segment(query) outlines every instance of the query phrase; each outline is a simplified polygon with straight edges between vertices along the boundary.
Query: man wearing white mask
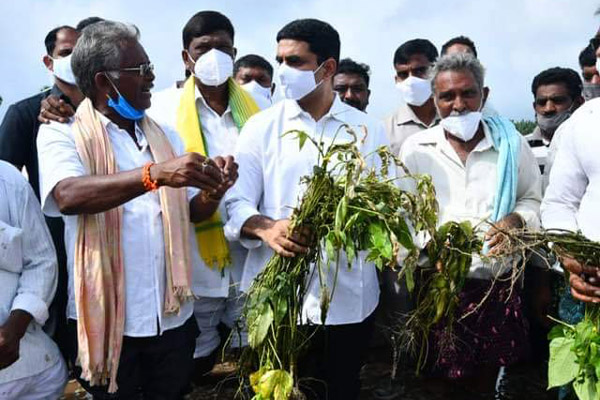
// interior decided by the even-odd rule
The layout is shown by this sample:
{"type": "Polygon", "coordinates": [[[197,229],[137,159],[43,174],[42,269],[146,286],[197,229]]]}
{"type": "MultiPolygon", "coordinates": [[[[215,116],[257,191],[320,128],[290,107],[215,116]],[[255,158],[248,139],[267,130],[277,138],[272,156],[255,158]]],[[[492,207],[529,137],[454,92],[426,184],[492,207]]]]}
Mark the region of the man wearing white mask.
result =
{"type": "Polygon", "coordinates": [[[437,49],[431,42],[425,39],[414,39],[404,43],[395,51],[393,63],[396,72],[395,77],[396,86],[400,92],[404,102],[395,113],[385,120],[385,126],[391,143],[391,147],[394,154],[399,154],[402,143],[410,136],[418,132],[435,126],[439,121],[433,102],[430,82],[428,76],[431,65],[438,57],[437,49]]]}
{"type": "MultiPolygon", "coordinates": [[[[186,152],[197,152],[210,157],[233,154],[240,130],[250,116],[260,111],[255,101],[233,78],[233,65],[236,52],[234,45],[234,29],[230,20],[223,14],[213,11],[201,11],[191,17],[183,29],[183,48],[181,54],[189,78],[179,87],[175,85],[153,95],[153,102],[148,114],[157,121],[177,131],[184,143],[186,152]]],[[[220,335],[219,325],[223,324],[228,328],[234,328],[240,315],[243,302],[240,296],[239,287],[246,251],[238,242],[226,240],[223,233],[223,223],[227,217],[223,204],[210,219],[196,226],[196,238],[191,250],[199,252],[200,257],[196,258],[201,265],[194,265],[193,291],[198,298],[195,303],[194,314],[201,332],[196,341],[194,381],[198,381],[214,367],[219,345],[227,338],[220,335]]],[[[213,198],[213,202],[219,203],[221,198],[213,198]]]]}
{"type": "MultiPolygon", "coordinates": [[[[570,118],[573,112],[583,104],[584,100],[582,96],[582,82],[577,72],[569,68],[554,67],[541,72],[533,79],[531,90],[534,97],[533,106],[537,125],[534,131],[526,137],[538,162],[541,171],[546,177],[545,169],[550,146],[555,133],[561,124],[570,118]]],[[[548,181],[544,180],[543,190],[547,185],[548,181]]]]}
{"type": "MultiPolygon", "coordinates": [[[[494,223],[498,228],[509,229],[527,226],[533,229],[539,227],[539,208],[541,200],[541,176],[534,157],[526,141],[508,120],[501,117],[483,117],[481,112],[489,92],[484,85],[484,68],[471,54],[460,53],[441,57],[433,67],[432,80],[435,104],[441,120],[438,126],[414,135],[406,140],[400,153],[400,158],[412,173],[431,175],[439,204],[439,223],[468,221],[486,231],[485,238],[490,255],[502,244],[503,238],[489,223],[494,223]]],[[[437,374],[453,381],[451,385],[456,388],[462,383],[467,390],[462,398],[470,398],[468,390],[479,394],[493,392],[499,367],[514,364],[528,354],[527,327],[523,314],[523,306],[518,285],[511,289],[509,279],[504,279],[510,272],[511,262],[494,261],[489,263],[474,256],[464,288],[460,294],[457,315],[465,315],[474,304],[479,304],[487,296],[482,306],[454,325],[455,346],[444,346],[443,327],[435,327],[429,352],[434,355],[430,365],[437,374]]]]}
{"type": "Polygon", "coordinates": [[[269,108],[272,104],[272,97],[275,87],[273,83],[273,68],[269,62],[262,57],[254,54],[249,54],[236,60],[233,71],[233,76],[236,82],[241,85],[244,89],[252,95],[258,106],[262,109],[269,108]]]}
{"type": "MultiPolygon", "coordinates": [[[[351,137],[344,128],[348,126],[360,135],[365,129],[369,133],[359,145],[362,152],[367,154],[388,143],[382,124],[356,109],[342,102],[333,90],[333,80],[339,60],[340,42],[338,32],[327,23],[313,19],[304,19],[291,22],[282,28],[277,35],[278,80],[284,99],[250,119],[241,132],[236,151],[236,158],[240,166],[240,177],[225,201],[229,218],[225,231],[229,238],[241,241],[249,250],[243,273],[241,289],[246,292],[274,252],[286,257],[307,251],[306,237],[288,231],[290,213],[297,204],[301,189],[300,178],[311,174],[318,161],[318,150],[309,144],[299,149],[297,140],[281,134],[291,130],[300,130],[325,143],[347,142],[351,137]]],[[[315,387],[311,388],[319,398],[352,400],[357,398],[360,387],[359,375],[362,355],[366,347],[372,326],[372,314],[378,304],[379,290],[375,265],[360,255],[352,264],[352,269],[340,268],[334,295],[331,301],[324,328],[318,330],[307,353],[299,363],[300,374],[314,378],[315,387]],[[325,396],[323,382],[328,386],[325,396]]],[[[311,275],[303,308],[304,322],[321,325],[319,279],[311,275]]],[[[346,266],[346,255],[342,254],[338,264],[346,266]]],[[[328,278],[331,283],[336,270],[332,267],[328,278]]]]}

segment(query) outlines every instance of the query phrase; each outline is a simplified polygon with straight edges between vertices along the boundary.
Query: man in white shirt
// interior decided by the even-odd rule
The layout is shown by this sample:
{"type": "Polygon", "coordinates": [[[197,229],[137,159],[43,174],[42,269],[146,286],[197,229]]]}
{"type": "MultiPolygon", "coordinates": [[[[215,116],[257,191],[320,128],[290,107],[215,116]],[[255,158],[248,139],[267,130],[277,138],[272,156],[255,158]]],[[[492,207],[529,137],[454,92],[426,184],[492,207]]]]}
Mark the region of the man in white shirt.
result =
{"type": "MultiPolygon", "coordinates": [[[[233,60],[236,54],[234,43],[234,28],[227,16],[214,11],[201,11],[190,18],[183,30],[183,44],[182,57],[188,75],[194,78],[195,105],[203,140],[209,156],[225,156],[234,152],[240,129],[234,115],[235,110],[229,93],[233,71],[233,60]],[[219,58],[211,57],[216,53],[219,58]]],[[[247,251],[236,241],[228,241],[228,245],[231,263],[222,269],[204,262],[203,258],[199,256],[194,273],[194,294],[198,297],[194,306],[194,315],[201,332],[196,341],[194,382],[199,382],[212,370],[218,353],[219,345],[227,339],[227,335],[222,336],[218,325],[223,324],[230,329],[235,328],[244,302],[238,288],[247,251]]],[[[153,95],[152,106],[147,113],[158,122],[178,133],[183,140],[185,134],[178,128],[178,116],[185,86],[179,87],[174,86],[153,95]]],[[[224,220],[227,214],[223,204],[217,209],[224,220]]],[[[197,243],[198,251],[202,250],[197,243]]]]}
{"type": "Polygon", "coordinates": [[[51,237],[47,228],[37,200],[32,189],[20,173],[12,165],[0,160],[0,288],[0,373],[0,398],[8,400],[37,400],[56,399],[61,396],[67,379],[66,366],[55,343],[41,329],[49,315],[48,308],[56,290],[57,280],[57,261],[51,237]]]}
{"type": "Polygon", "coordinates": [[[75,117],[65,124],[51,123],[42,127],[38,136],[43,210],[47,215],[64,217],[69,277],[69,299],[67,311],[71,330],[73,349],[71,355],[77,377],[85,388],[97,398],[134,398],[140,394],[149,399],[178,399],[188,384],[193,364],[193,351],[198,329],[192,316],[193,304],[186,300],[190,294],[190,254],[186,244],[192,237],[193,229],[189,222],[200,221],[213,214],[218,204],[212,198],[220,198],[233,183],[237,175],[232,158],[210,160],[197,154],[182,155],[183,147],[176,133],[161,128],[143,113],[149,107],[154,77],[152,65],[140,43],[137,28],[117,22],[105,21],[88,26],[83,32],[73,52],[72,63],[78,86],[87,98],[79,107],[75,117]],[[98,273],[107,280],[87,281],[80,278],[96,266],[113,269],[98,273]],[[81,263],[81,259],[94,261],[97,254],[112,252],[117,247],[120,255],[102,259],[100,263],[81,263]],[[98,365],[92,364],[93,350],[107,343],[98,365]],[[95,237],[101,237],[107,230],[109,234],[103,240],[121,236],[114,245],[98,243],[95,237]],[[106,327],[87,331],[98,320],[106,320],[106,327]],[[93,168],[116,171],[97,174],[93,168]],[[119,215],[116,226],[110,219],[115,213],[119,215]],[[100,225],[88,225],[92,215],[100,225]],[[75,364],[76,356],[82,364],[75,364]]]}
{"type": "MultiPolygon", "coordinates": [[[[241,288],[246,292],[274,252],[288,258],[307,250],[306,243],[298,234],[288,235],[289,217],[301,194],[300,178],[310,174],[317,163],[317,149],[307,143],[300,151],[297,141],[288,136],[282,137],[285,132],[298,129],[327,144],[336,141],[347,141],[351,138],[344,128],[345,123],[359,134],[364,126],[368,133],[360,149],[365,155],[381,146],[388,145],[382,125],[365,114],[342,102],[332,89],[332,79],[335,74],[339,58],[340,44],[338,33],[327,23],[312,19],[293,21],[280,30],[277,36],[277,61],[281,64],[277,73],[285,99],[251,118],[242,131],[237,145],[236,158],[240,164],[240,178],[225,200],[229,218],[225,231],[231,239],[239,239],[249,250],[243,273],[241,288]]],[[[340,268],[337,284],[324,327],[319,330],[307,354],[300,362],[300,374],[326,382],[328,399],[357,399],[360,386],[361,355],[366,347],[371,329],[370,318],[378,303],[379,291],[375,266],[361,255],[352,263],[352,269],[340,268]],[[309,365],[317,367],[310,371],[309,365]]],[[[312,275],[303,309],[303,320],[316,325],[321,322],[319,280],[312,275]]],[[[313,389],[322,397],[326,399],[323,385],[317,383],[313,389]]],[[[328,280],[332,282],[335,271],[332,267],[328,280]]],[[[344,253],[338,263],[346,265],[344,253]]]]}
{"type": "Polygon", "coordinates": [[[236,60],[234,64],[233,73],[233,79],[252,95],[258,106],[262,109],[269,108],[272,104],[272,98],[275,88],[273,81],[273,68],[269,62],[261,56],[254,54],[248,54],[236,60]]]}
{"type": "MultiPolygon", "coordinates": [[[[558,148],[541,208],[542,224],[547,229],[564,229],[574,231],[580,230],[588,239],[600,241],[600,216],[598,212],[598,182],[600,167],[596,144],[600,145],[600,138],[592,133],[600,126],[600,99],[594,99],[585,103],[561,128],[561,144],[558,148]]],[[[584,302],[600,302],[600,277],[596,266],[584,267],[575,260],[564,258],[560,262],[570,273],[569,278],[573,297],[584,302]]]]}
{"type": "MultiPolygon", "coordinates": [[[[534,97],[533,108],[534,108],[537,125],[533,132],[525,137],[532,149],[542,173],[544,173],[550,144],[555,133],[561,124],[567,120],[577,108],[583,104],[584,100],[582,96],[582,82],[577,72],[569,68],[554,67],[540,72],[533,80],[531,89],[534,97]]],[[[546,181],[543,190],[547,183],[546,181]]]]}
{"type": "MultiPolygon", "coordinates": [[[[437,61],[432,74],[435,105],[441,118],[440,125],[412,136],[404,143],[400,157],[411,173],[431,175],[439,204],[439,223],[470,221],[474,226],[480,224],[487,229],[486,240],[491,254],[502,241],[502,236],[486,222],[491,220],[500,228],[508,229],[526,226],[536,229],[539,225],[539,206],[541,199],[540,173],[527,143],[508,121],[495,118],[482,120],[481,112],[489,91],[484,85],[484,69],[473,55],[462,53],[442,57],[437,61]],[[510,154],[502,152],[504,147],[512,152],[505,160],[516,160],[516,165],[504,160],[510,154]],[[509,181],[515,184],[511,187],[498,184],[509,181]],[[497,127],[503,120],[504,128],[497,127]]],[[[464,289],[461,293],[457,315],[464,315],[473,304],[478,304],[490,289],[489,296],[481,308],[454,325],[457,342],[467,344],[456,348],[444,348],[441,342],[433,342],[430,350],[437,358],[434,368],[446,378],[466,380],[475,391],[493,391],[498,367],[518,362],[527,352],[526,327],[518,287],[508,297],[507,281],[489,282],[510,272],[511,262],[486,262],[474,256],[464,289]]]]}
{"type": "Polygon", "coordinates": [[[430,41],[425,39],[412,39],[399,46],[394,55],[393,64],[395,71],[395,83],[402,96],[404,102],[392,115],[385,119],[385,126],[391,145],[391,151],[398,156],[403,143],[407,138],[416,133],[434,126],[439,122],[439,118],[434,107],[430,83],[428,79],[430,68],[438,56],[438,51],[430,41]]]}

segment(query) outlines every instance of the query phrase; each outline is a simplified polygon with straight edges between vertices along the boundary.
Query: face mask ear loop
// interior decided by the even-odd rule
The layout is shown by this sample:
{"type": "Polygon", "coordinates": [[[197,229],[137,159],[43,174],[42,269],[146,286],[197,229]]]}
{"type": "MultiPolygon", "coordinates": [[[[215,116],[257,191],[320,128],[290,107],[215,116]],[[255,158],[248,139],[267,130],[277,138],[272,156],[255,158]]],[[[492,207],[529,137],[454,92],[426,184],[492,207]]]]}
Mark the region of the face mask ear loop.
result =
{"type": "MultiPolygon", "coordinates": [[[[109,73],[104,72],[103,73],[115,91],[117,92],[118,96],[122,96],[120,92],[117,88],[115,84],[112,81],[112,80],[108,74],[109,73]]],[[[111,98],[107,92],[106,96],[108,99],[112,99],[111,98]]]]}

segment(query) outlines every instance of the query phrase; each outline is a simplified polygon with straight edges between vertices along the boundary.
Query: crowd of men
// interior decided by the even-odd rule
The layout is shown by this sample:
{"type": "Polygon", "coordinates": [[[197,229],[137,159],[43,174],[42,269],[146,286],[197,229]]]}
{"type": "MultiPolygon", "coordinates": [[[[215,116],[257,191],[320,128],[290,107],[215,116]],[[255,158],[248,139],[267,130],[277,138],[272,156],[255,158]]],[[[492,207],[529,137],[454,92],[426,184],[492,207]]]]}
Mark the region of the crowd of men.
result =
{"type": "MultiPolygon", "coordinates": [[[[55,79],[51,89],[10,105],[0,129],[0,218],[0,399],[55,399],[61,396],[70,372],[95,399],[179,399],[212,368],[229,331],[239,329],[231,344],[239,348],[246,344],[241,316],[245,293],[274,252],[288,258],[308,251],[309,241],[303,232],[290,230],[289,217],[301,193],[300,177],[311,174],[318,156],[314,148],[298,146],[285,132],[299,129],[330,143],[350,140],[339,128],[346,126],[369,132],[359,147],[365,155],[385,145],[414,173],[431,175],[439,205],[439,222],[466,221],[485,226],[486,245],[492,255],[503,243],[502,229],[543,227],[581,230],[589,239],[600,240],[600,222],[595,211],[600,160],[593,155],[594,129],[600,125],[599,39],[594,38],[579,55],[580,72],[554,66],[533,77],[531,88],[537,127],[526,138],[490,104],[485,72],[474,42],[463,35],[450,40],[438,50],[429,40],[417,38],[401,44],[392,56],[396,85],[404,102],[383,122],[368,115],[370,72],[368,65],[340,56],[341,38],[330,24],[314,19],[294,20],[277,32],[277,70],[258,54],[237,57],[234,26],[226,16],[210,10],[193,15],[182,29],[181,59],[186,77],[164,90],[153,93],[154,69],[135,26],[91,17],[74,26],[60,26],[46,34],[44,63],[55,79]],[[275,90],[280,90],[282,100],[273,102],[275,90]],[[27,171],[28,185],[20,170],[27,171]]],[[[570,288],[560,288],[561,269],[550,271],[529,260],[532,284],[510,288],[506,263],[474,258],[457,312],[466,313],[485,297],[485,305],[457,324],[458,346],[452,347],[433,339],[430,352],[437,357],[428,370],[435,388],[471,395],[493,393],[499,368],[520,363],[531,357],[531,347],[544,346],[552,288],[559,287],[560,296],[586,302],[600,302],[600,284],[595,270],[566,257],[559,262],[569,272],[570,288]]],[[[311,378],[306,394],[315,398],[356,399],[360,390],[360,373],[380,309],[384,321],[412,307],[410,296],[393,271],[378,275],[374,263],[360,254],[336,275],[336,289],[326,318],[299,363],[299,376],[311,378]]],[[[310,278],[301,323],[321,324],[318,278],[310,278]]]]}

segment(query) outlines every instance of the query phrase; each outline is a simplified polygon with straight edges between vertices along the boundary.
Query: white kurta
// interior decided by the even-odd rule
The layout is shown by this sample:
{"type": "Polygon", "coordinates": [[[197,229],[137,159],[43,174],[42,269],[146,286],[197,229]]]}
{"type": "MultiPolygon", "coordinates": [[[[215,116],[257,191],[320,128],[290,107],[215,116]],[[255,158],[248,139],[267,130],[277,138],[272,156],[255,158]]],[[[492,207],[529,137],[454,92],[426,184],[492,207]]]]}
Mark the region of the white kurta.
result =
{"type": "MultiPolygon", "coordinates": [[[[284,133],[297,128],[316,138],[321,138],[326,144],[332,142],[337,133],[336,141],[348,141],[350,137],[342,126],[347,123],[360,135],[360,126],[365,126],[369,134],[360,148],[364,155],[382,146],[389,145],[382,125],[365,114],[343,103],[336,96],[329,112],[318,121],[314,121],[310,115],[301,109],[295,101],[285,99],[251,118],[243,129],[237,146],[236,157],[239,164],[240,178],[225,200],[229,217],[225,232],[231,239],[238,239],[243,225],[251,216],[262,214],[275,220],[289,217],[293,208],[297,205],[304,187],[299,184],[301,177],[310,175],[317,162],[317,150],[308,141],[300,152],[298,141],[289,136],[280,137],[284,133]]],[[[366,254],[361,254],[352,263],[352,269],[347,269],[346,254],[342,254],[339,261],[341,266],[335,291],[326,321],[328,325],[348,324],[361,322],[372,313],[378,303],[379,289],[374,263],[364,261],[366,254]]],[[[241,289],[246,292],[274,252],[264,243],[242,238],[241,242],[249,249],[242,278],[241,289]]],[[[303,310],[304,319],[320,324],[320,298],[318,278],[312,277],[303,310]]],[[[331,289],[335,267],[328,274],[328,285],[331,289]]]]}

